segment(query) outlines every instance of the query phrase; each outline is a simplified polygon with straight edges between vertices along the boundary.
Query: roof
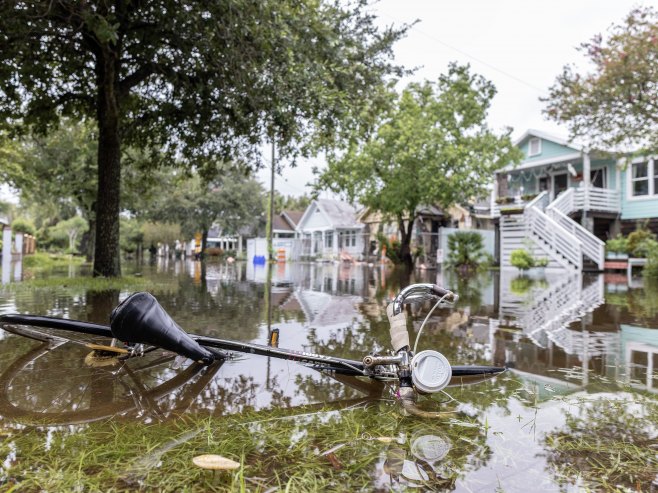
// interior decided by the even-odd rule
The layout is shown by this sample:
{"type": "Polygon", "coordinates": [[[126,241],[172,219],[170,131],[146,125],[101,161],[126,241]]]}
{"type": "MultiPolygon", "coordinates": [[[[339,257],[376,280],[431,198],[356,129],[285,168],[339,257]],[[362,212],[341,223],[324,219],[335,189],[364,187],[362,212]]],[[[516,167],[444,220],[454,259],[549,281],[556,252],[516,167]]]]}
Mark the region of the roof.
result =
{"type": "Polygon", "coordinates": [[[303,216],[304,211],[293,211],[285,210],[280,214],[286,219],[293,229],[299,224],[299,222],[303,216]]]}
{"type": "Polygon", "coordinates": [[[334,227],[349,227],[360,226],[356,220],[356,209],[347,203],[328,199],[319,199],[315,201],[318,205],[327,216],[334,227]]]}
{"type": "Polygon", "coordinates": [[[282,212],[281,214],[273,216],[272,221],[272,230],[275,231],[290,231],[290,232],[294,231],[294,228],[284,217],[282,212]]]}
{"type": "Polygon", "coordinates": [[[533,129],[528,129],[515,143],[516,146],[520,145],[523,141],[530,137],[537,137],[542,139],[551,141],[564,146],[572,148],[577,151],[586,152],[585,147],[581,144],[571,141],[567,138],[554,135],[539,130],[533,129]]]}
{"type": "Polygon", "coordinates": [[[304,213],[297,226],[300,228],[305,221],[309,218],[311,211],[317,208],[324,216],[332,229],[360,229],[365,226],[358,222],[355,208],[347,203],[334,200],[324,199],[317,199],[311,203],[304,213]]]}

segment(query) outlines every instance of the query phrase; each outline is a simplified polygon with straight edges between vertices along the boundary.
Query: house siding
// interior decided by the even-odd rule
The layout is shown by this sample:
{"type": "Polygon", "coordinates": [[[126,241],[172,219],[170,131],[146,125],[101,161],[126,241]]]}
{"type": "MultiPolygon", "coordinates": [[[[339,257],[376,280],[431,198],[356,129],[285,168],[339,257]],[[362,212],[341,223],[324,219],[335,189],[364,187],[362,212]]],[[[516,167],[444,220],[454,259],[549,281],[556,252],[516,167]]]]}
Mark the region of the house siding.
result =
{"type": "Polygon", "coordinates": [[[629,220],[651,218],[658,217],[658,195],[655,195],[650,198],[634,199],[630,198],[628,194],[628,179],[629,171],[625,170],[622,174],[621,179],[621,191],[622,205],[621,220],[629,220]]]}
{"type": "Polygon", "coordinates": [[[304,230],[327,229],[331,229],[331,226],[324,215],[315,205],[314,208],[310,213],[302,226],[303,231],[304,230]]]}
{"type": "Polygon", "coordinates": [[[529,145],[530,137],[521,142],[519,147],[526,156],[522,163],[526,163],[571,154],[578,152],[576,149],[565,146],[543,139],[541,139],[541,152],[537,155],[529,157],[529,145]]]}

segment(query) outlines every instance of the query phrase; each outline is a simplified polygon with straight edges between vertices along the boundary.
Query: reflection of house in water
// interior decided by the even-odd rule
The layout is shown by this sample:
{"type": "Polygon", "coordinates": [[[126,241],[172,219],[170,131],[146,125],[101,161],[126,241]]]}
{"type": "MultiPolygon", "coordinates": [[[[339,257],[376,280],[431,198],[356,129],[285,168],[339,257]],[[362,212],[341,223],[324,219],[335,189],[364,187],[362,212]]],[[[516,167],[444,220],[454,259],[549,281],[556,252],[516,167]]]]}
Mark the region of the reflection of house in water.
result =
{"type": "Polygon", "coordinates": [[[314,328],[329,329],[336,329],[348,327],[354,322],[360,322],[364,319],[357,309],[357,305],[362,302],[362,298],[355,296],[336,296],[323,292],[308,290],[299,290],[295,292],[295,296],[305,316],[308,325],[314,328]]]}
{"type": "Polygon", "coordinates": [[[589,282],[580,274],[567,275],[562,273],[547,274],[546,278],[537,280],[519,276],[507,270],[502,270],[500,278],[499,318],[493,321],[494,326],[501,326],[511,328],[520,328],[525,336],[541,347],[547,347],[550,342],[564,349],[567,353],[572,354],[579,351],[582,341],[578,341],[579,337],[567,329],[568,325],[579,320],[604,303],[604,287],[602,275],[589,282]]]}
{"type": "Polygon", "coordinates": [[[620,366],[624,369],[626,381],[633,386],[649,390],[654,393],[658,392],[658,375],[654,374],[658,366],[658,329],[653,328],[639,327],[629,325],[621,324],[621,352],[620,350],[621,362],[620,366]]]}

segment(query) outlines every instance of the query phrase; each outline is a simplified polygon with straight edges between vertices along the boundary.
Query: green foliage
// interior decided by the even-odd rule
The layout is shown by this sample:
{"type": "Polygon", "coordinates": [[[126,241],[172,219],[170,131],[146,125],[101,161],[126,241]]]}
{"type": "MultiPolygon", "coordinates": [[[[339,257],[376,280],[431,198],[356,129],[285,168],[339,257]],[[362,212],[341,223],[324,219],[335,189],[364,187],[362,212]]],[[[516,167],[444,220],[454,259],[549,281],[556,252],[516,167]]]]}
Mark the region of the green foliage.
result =
{"type": "Polygon", "coordinates": [[[656,235],[649,230],[641,226],[639,228],[628,235],[627,244],[627,248],[628,252],[631,257],[644,258],[652,248],[656,241],[656,235]]]}
{"type": "Polygon", "coordinates": [[[148,222],[143,224],[142,228],[143,240],[144,244],[148,246],[154,246],[161,244],[173,246],[176,240],[180,240],[182,236],[181,233],[181,228],[179,224],[159,222],[148,222]]]}
{"type": "Polygon", "coordinates": [[[518,249],[511,252],[510,261],[511,265],[521,270],[527,270],[535,266],[535,260],[531,253],[527,250],[523,249],[518,249]]]}
{"type": "Polygon", "coordinates": [[[13,232],[18,233],[25,233],[34,236],[36,235],[36,228],[34,224],[31,220],[24,218],[18,218],[14,219],[11,224],[11,228],[13,232]]]}
{"type": "Polygon", "coordinates": [[[465,269],[473,271],[479,268],[488,266],[488,259],[484,247],[484,242],[481,234],[471,231],[458,231],[448,236],[448,245],[449,253],[447,258],[447,262],[451,267],[465,269]]]}
{"type": "Polygon", "coordinates": [[[68,242],[68,253],[76,253],[79,240],[81,234],[88,230],[89,226],[86,220],[79,216],[74,216],[66,220],[58,222],[55,226],[49,229],[49,236],[51,240],[68,242]]]}
{"type": "Polygon", "coordinates": [[[402,75],[404,71],[390,63],[392,44],[402,36],[407,28],[379,30],[364,1],[344,3],[277,0],[206,2],[159,0],[150,3],[121,0],[114,2],[0,2],[0,31],[4,45],[0,53],[0,123],[18,134],[34,129],[43,134],[58,123],[61,114],[80,120],[98,120],[98,194],[95,201],[96,238],[95,274],[119,276],[119,207],[122,146],[138,149],[160,150],[164,157],[159,163],[180,160],[210,176],[217,174],[216,161],[247,162],[258,168],[264,137],[275,139],[279,156],[309,155],[318,145],[327,146],[364,124],[386,99],[383,94],[384,81],[390,74],[402,75]]]}
{"type": "MultiPolygon", "coordinates": [[[[65,267],[71,264],[80,264],[84,260],[78,257],[76,258],[69,255],[55,254],[50,254],[41,252],[37,252],[31,255],[28,255],[23,258],[23,265],[25,269],[32,272],[50,270],[59,267],[65,267]]],[[[21,285],[25,284],[25,281],[19,284],[21,285]]]]}
{"type": "Polygon", "coordinates": [[[184,235],[191,237],[198,231],[206,234],[213,225],[218,225],[226,235],[237,235],[243,227],[250,227],[255,231],[264,219],[264,204],[262,187],[258,181],[239,172],[228,170],[221,176],[208,181],[196,174],[173,177],[162,189],[163,193],[150,205],[145,214],[150,220],[179,224],[184,235]]]}
{"type": "Polygon", "coordinates": [[[647,280],[655,285],[658,284],[658,242],[649,240],[648,240],[643,243],[643,246],[647,248],[646,254],[647,262],[643,270],[643,277],[647,280]]]}
{"type": "Polygon", "coordinates": [[[614,253],[628,253],[628,239],[619,233],[617,236],[606,241],[606,251],[614,253]]]}
{"type": "Polygon", "coordinates": [[[434,204],[446,209],[452,205],[482,194],[493,172],[520,158],[520,152],[512,143],[507,132],[497,135],[486,126],[486,117],[496,91],[492,83],[480,76],[472,74],[469,67],[451,64],[447,74],[441,76],[436,83],[410,84],[395,100],[393,107],[381,115],[375,132],[363,135],[355,134],[344,152],[330,157],[328,165],[316,182],[316,190],[329,189],[395,220],[400,228],[401,256],[409,258],[412,226],[422,204],[434,204]]]}
{"type": "Polygon", "coordinates": [[[575,66],[565,66],[544,100],[547,104],[545,113],[549,118],[568,125],[571,136],[589,143],[591,148],[611,148],[645,146],[653,150],[658,144],[658,109],[654,103],[658,97],[658,66],[655,62],[658,57],[658,12],[650,7],[633,8],[622,24],[614,25],[609,29],[605,38],[599,34],[579,47],[594,68],[588,72],[579,72],[575,66]]]}
{"type": "Polygon", "coordinates": [[[121,250],[127,253],[132,253],[136,251],[139,246],[144,243],[144,233],[142,228],[142,224],[139,220],[132,218],[126,218],[122,217],[120,222],[121,242],[121,250]]]}

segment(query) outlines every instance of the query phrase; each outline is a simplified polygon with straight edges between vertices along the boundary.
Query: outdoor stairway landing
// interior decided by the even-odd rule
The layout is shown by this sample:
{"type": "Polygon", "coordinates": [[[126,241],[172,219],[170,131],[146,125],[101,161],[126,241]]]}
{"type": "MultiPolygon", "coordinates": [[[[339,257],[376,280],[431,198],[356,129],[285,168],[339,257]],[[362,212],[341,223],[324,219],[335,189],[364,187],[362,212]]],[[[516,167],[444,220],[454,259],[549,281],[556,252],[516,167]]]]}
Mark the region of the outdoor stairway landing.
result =
{"type": "Polygon", "coordinates": [[[604,269],[604,243],[568,216],[578,209],[575,191],[570,189],[559,196],[556,200],[549,204],[547,191],[541,193],[521,210],[517,210],[512,214],[501,214],[500,221],[501,247],[501,262],[503,266],[511,266],[511,252],[517,249],[531,249],[534,256],[545,256],[549,258],[549,267],[558,267],[579,272],[583,271],[583,256],[595,264],[599,271],[604,269]]]}

